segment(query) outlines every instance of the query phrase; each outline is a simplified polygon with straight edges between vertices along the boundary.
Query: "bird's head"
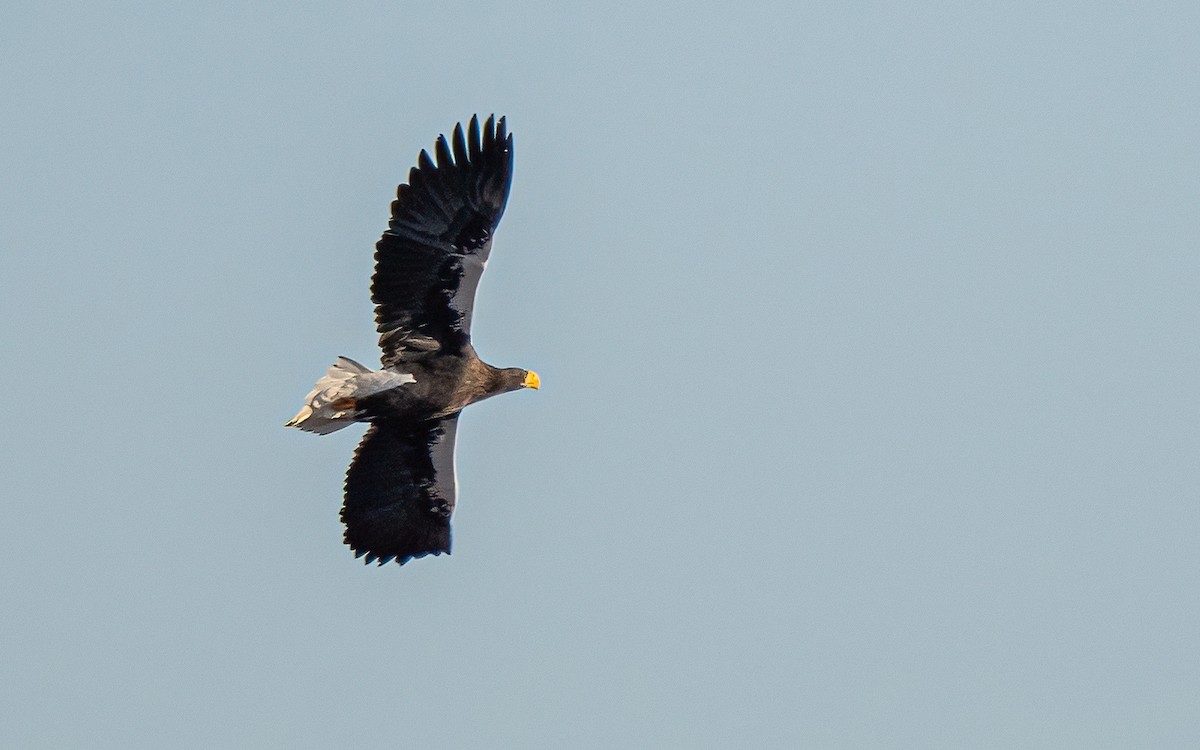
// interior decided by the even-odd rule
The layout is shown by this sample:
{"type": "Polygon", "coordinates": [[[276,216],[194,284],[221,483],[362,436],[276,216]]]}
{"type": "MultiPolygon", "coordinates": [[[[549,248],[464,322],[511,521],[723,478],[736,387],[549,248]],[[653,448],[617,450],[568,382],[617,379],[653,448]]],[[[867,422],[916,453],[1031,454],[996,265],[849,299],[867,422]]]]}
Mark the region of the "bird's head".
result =
{"type": "Polygon", "coordinates": [[[495,393],[499,393],[518,390],[524,388],[540,389],[540,379],[537,373],[520,368],[505,368],[494,370],[495,385],[491,390],[495,393]]]}

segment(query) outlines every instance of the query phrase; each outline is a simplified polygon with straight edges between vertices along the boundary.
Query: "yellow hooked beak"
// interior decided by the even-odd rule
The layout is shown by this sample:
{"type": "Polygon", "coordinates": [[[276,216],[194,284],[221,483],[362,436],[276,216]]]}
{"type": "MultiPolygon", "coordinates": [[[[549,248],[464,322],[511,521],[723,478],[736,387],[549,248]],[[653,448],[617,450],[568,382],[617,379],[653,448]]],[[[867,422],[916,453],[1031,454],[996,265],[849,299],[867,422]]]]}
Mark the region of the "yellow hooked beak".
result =
{"type": "Polygon", "coordinates": [[[540,379],[536,372],[529,371],[526,376],[523,382],[523,386],[527,388],[538,389],[540,388],[540,379]]]}

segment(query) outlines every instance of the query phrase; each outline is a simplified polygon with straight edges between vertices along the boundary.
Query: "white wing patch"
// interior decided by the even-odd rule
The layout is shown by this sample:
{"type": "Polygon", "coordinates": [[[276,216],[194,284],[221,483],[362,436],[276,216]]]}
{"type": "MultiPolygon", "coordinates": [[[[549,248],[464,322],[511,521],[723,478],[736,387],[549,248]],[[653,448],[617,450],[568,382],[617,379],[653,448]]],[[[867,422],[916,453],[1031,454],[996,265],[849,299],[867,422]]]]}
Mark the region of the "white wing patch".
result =
{"type": "Polygon", "coordinates": [[[452,512],[456,502],[457,486],[458,482],[455,460],[455,442],[458,414],[441,420],[440,429],[430,447],[430,456],[434,471],[435,490],[448,505],[448,513],[452,512]]]}
{"type": "Polygon", "coordinates": [[[325,376],[318,380],[314,388],[306,397],[306,405],[285,425],[320,434],[327,434],[342,428],[354,422],[354,409],[347,406],[355,400],[416,381],[413,375],[386,370],[372,370],[349,358],[338,357],[325,376]]]}
{"type": "Polygon", "coordinates": [[[461,315],[461,330],[469,333],[477,288],[487,263],[487,257],[490,252],[491,242],[490,238],[483,248],[476,254],[464,256],[462,261],[463,267],[462,275],[457,289],[450,302],[451,307],[461,315]]]}

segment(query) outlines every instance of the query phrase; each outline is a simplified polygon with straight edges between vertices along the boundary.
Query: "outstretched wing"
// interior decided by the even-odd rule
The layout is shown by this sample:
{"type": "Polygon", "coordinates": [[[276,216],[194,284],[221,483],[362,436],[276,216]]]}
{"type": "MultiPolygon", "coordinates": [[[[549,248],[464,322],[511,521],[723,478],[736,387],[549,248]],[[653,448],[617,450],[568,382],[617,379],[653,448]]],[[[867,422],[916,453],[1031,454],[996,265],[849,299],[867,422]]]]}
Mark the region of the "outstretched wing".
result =
{"type": "Polygon", "coordinates": [[[461,124],[455,127],[451,144],[441,135],[435,146],[436,162],[423,150],[406,183],[399,185],[388,229],[377,244],[372,292],[385,368],[430,351],[460,352],[467,346],[476,288],[491,248],[492,236],[503,214],[512,178],[513,146],[503,117],[497,122],[489,116],[481,134],[477,117],[472,117],[466,135],[461,124]]]}
{"type": "Polygon", "coordinates": [[[345,540],[357,557],[365,555],[367,563],[378,560],[381,565],[394,559],[398,564],[430,554],[449,553],[451,545],[450,520],[455,502],[454,444],[458,414],[411,427],[382,422],[372,423],[358,447],[346,476],[344,504],[340,515],[345,526],[345,540]]]}

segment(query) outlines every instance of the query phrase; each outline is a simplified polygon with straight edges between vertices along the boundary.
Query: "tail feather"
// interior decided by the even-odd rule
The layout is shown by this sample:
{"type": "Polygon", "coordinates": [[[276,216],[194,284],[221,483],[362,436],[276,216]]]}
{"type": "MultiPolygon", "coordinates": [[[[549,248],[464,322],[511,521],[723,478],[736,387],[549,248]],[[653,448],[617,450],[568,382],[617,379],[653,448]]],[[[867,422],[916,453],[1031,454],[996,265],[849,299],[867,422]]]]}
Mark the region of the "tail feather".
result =
{"type": "Polygon", "coordinates": [[[328,434],[350,425],[355,420],[319,414],[306,404],[292,419],[285,423],[285,427],[293,427],[318,434],[328,434]]]}
{"type": "Polygon", "coordinates": [[[416,381],[411,374],[399,373],[388,370],[374,371],[347,357],[338,357],[328,370],[326,375],[318,380],[314,388],[306,397],[304,406],[285,426],[321,434],[328,434],[356,422],[359,415],[352,405],[356,399],[416,381]]]}
{"type": "Polygon", "coordinates": [[[325,378],[330,378],[339,380],[348,378],[358,374],[363,374],[372,372],[369,368],[350,358],[339,356],[334,363],[330,367],[325,378]]]}

